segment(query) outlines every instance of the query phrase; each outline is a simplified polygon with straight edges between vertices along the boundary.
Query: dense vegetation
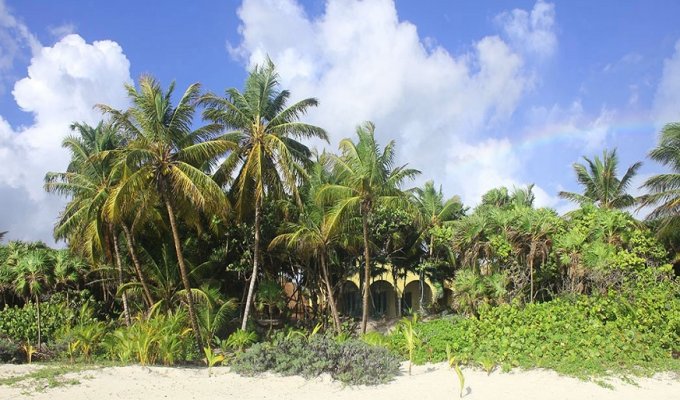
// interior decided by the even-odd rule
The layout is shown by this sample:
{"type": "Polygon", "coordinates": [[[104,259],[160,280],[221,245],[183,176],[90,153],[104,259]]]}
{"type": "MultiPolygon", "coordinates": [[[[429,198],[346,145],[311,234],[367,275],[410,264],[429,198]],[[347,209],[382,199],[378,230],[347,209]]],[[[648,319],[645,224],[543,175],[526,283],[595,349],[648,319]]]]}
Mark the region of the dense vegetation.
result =
{"type": "Polygon", "coordinates": [[[228,89],[224,96],[201,92],[199,84],[191,85],[176,101],[172,84],[166,91],[152,76],[141,77],[138,86],[127,86],[131,107],[125,111],[98,104],[104,119],[96,126],[74,122],[72,135],[62,143],[72,156],[66,171],[47,173],[44,189],[69,200],[55,224],[54,235],[68,246],[58,251],[39,243],[10,242],[0,248],[0,360],[63,359],[101,360],[170,365],[204,360],[211,366],[223,360],[244,374],[271,370],[286,374],[316,375],[325,371],[350,384],[387,382],[398,370],[395,354],[411,355],[415,362],[447,360],[447,347],[460,361],[485,367],[546,367],[577,375],[676,368],[680,339],[680,290],[678,280],[678,191],[680,187],[680,124],[667,124],[649,157],[672,169],[645,182],[649,193],[636,199],[627,190],[640,165],[634,163],[620,179],[615,149],[573,166],[584,192],[559,194],[577,203],[578,209],[561,216],[551,209],[534,207],[533,186],[492,189],[471,210],[456,197],[446,198],[432,180],[417,189],[404,186],[420,172],[396,163],[396,143],[379,144],[372,122],[359,125],[356,139],[341,140],[339,154],[315,152],[304,143],[312,139],[327,139],[324,129],[300,121],[317,100],[311,98],[289,105],[290,92],[280,89],[272,62],[253,69],[242,90],[228,89]],[[388,338],[373,334],[354,336],[367,331],[371,297],[368,285],[361,284],[362,314],[358,324],[338,311],[337,296],[348,277],[359,274],[364,283],[385,270],[400,278],[410,271],[452,291],[451,304],[440,297],[426,309],[411,310],[420,314],[455,313],[455,317],[405,324],[388,338]],[[316,325],[324,334],[277,334],[281,324],[305,331],[316,325]],[[640,205],[656,207],[645,222],[636,220],[629,212],[640,205]]]}

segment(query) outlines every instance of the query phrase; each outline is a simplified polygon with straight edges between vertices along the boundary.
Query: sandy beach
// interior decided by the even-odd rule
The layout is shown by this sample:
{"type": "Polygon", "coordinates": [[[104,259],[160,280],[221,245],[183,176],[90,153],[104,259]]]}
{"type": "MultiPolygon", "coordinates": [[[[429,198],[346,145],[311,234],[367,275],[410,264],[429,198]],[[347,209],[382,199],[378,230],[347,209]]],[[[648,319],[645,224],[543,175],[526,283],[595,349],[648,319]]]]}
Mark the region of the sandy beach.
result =
{"type": "MultiPolygon", "coordinates": [[[[441,363],[414,367],[411,377],[406,373],[406,365],[402,366],[402,374],[388,385],[349,387],[333,381],[327,375],[309,380],[299,377],[284,377],[268,374],[256,377],[242,377],[229,371],[228,367],[215,367],[209,377],[207,368],[175,368],[130,366],[101,368],[66,374],[58,379],[72,381],[64,386],[48,387],[46,383],[26,380],[14,384],[0,386],[0,399],[67,399],[71,400],[100,399],[236,399],[355,400],[360,399],[421,400],[458,398],[458,382],[452,371],[441,363]]],[[[635,385],[612,378],[606,381],[614,388],[607,388],[597,384],[559,375],[551,371],[541,370],[487,373],[479,370],[463,369],[466,379],[464,399],[502,399],[506,400],[555,399],[610,399],[615,400],[635,399],[680,400],[680,380],[677,374],[664,374],[649,378],[635,378],[635,385]]],[[[42,367],[23,365],[0,365],[0,379],[28,373],[42,367]]]]}

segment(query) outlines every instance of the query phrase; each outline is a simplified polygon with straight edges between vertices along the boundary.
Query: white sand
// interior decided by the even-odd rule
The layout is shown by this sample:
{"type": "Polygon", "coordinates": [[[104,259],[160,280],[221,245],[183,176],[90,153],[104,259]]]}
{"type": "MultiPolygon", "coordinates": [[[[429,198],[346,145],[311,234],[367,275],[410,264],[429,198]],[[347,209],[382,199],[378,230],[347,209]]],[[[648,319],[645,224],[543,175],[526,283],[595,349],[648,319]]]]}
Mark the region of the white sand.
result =
{"type": "MultiPolygon", "coordinates": [[[[327,376],[307,381],[300,377],[282,377],[269,374],[252,378],[242,377],[229,371],[226,367],[213,367],[213,376],[209,377],[207,368],[174,368],[129,366],[98,369],[67,375],[67,378],[77,378],[79,384],[34,391],[35,383],[24,382],[14,386],[0,386],[0,399],[66,399],[70,400],[139,399],[149,400],[162,399],[235,399],[318,400],[399,399],[418,400],[441,399],[452,400],[458,398],[458,382],[453,372],[442,363],[415,367],[412,376],[408,376],[406,366],[402,366],[402,374],[389,384],[371,387],[349,387],[333,381],[327,376]]],[[[667,374],[649,378],[636,378],[636,386],[616,380],[608,381],[616,387],[609,390],[596,384],[562,376],[550,371],[538,370],[507,373],[494,372],[490,375],[478,370],[464,369],[466,392],[464,399],[522,400],[541,399],[606,399],[618,400],[633,399],[680,400],[680,381],[677,374],[667,374]]],[[[0,365],[0,378],[26,373],[38,367],[0,365]]]]}

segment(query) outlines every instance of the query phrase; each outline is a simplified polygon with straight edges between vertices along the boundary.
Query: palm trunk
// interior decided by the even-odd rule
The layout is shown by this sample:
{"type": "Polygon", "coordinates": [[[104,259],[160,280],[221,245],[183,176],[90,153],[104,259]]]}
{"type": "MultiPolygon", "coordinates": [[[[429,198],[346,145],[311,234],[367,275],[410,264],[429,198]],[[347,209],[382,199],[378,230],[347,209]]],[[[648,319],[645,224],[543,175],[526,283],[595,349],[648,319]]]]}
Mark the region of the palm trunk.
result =
{"type": "Polygon", "coordinates": [[[250,281],[244,309],[244,313],[241,328],[242,330],[246,330],[249,315],[254,292],[256,279],[257,277],[260,254],[260,226],[261,200],[257,198],[255,206],[255,219],[254,226],[255,230],[254,235],[254,246],[253,269],[250,281]]]}
{"type": "Polygon", "coordinates": [[[326,257],[324,252],[321,257],[321,263],[323,278],[325,282],[327,294],[327,300],[330,307],[336,333],[339,334],[341,333],[341,326],[339,317],[332,288],[330,283],[330,279],[326,263],[326,257]]]}
{"type": "Polygon", "coordinates": [[[200,330],[197,319],[193,297],[186,267],[181,248],[181,244],[176,224],[174,212],[169,200],[166,199],[165,201],[172,232],[175,247],[182,280],[184,288],[187,293],[187,304],[191,325],[199,352],[203,352],[203,344],[200,330]]]}
{"type": "Polygon", "coordinates": [[[40,304],[40,300],[38,295],[36,293],[35,298],[36,302],[37,318],[37,348],[39,352],[41,348],[41,319],[40,304]]]}
{"type": "Polygon", "coordinates": [[[361,330],[364,334],[366,333],[369,311],[369,299],[370,277],[370,256],[369,245],[368,222],[368,216],[366,212],[362,212],[363,235],[364,247],[364,259],[365,263],[364,274],[363,302],[361,330]]]}
{"type": "MultiPolygon", "coordinates": [[[[123,273],[122,266],[118,244],[118,240],[117,236],[113,230],[111,229],[113,240],[114,252],[115,256],[115,260],[117,272],[118,287],[120,288],[123,284],[123,273]]],[[[131,326],[131,320],[128,306],[127,295],[124,291],[121,296],[122,297],[124,318],[127,327],[131,326]]]]}
{"type": "Polygon", "coordinates": [[[133,262],[134,267],[138,278],[142,287],[143,292],[145,301],[149,309],[154,305],[153,298],[140,265],[134,245],[134,239],[129,229],[126,224],[122,224],[123,231],[125,235],[128,246],[129,253],[133,262]]]}
{"type": "Polygon", "coordinates": [[[529,257],[530,280],[530,303],[533,303],[534,299],[534,270],[533,266],[534,262],[535,245],[532,241],[530,248],[529,257]]]}

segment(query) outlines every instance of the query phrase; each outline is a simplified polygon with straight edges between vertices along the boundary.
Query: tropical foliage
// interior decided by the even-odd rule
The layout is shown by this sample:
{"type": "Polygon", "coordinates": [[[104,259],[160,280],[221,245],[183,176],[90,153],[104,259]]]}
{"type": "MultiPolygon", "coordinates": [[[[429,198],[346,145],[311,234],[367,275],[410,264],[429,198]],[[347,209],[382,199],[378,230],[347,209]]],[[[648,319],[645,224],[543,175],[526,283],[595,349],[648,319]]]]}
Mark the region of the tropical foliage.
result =
{"type": "Polygon", "coordinates": [[[373,384],[388,381],[398,370],[399,356],[415,361],[448,361],[458,374],[461,365],[547,367],[574,374],[597,374],[624,368],[650,371],[670,368],[677,353],[680,293],[671,263],[677,263],[680,250],[678,223],[679,124],[666,125],[649,157],[671,170],[646,180],[647,194],[635,199],[630,185],[641,164],[635,163],[619,178],[617,152],[612,150],[573,166],[582,192],[560,192],[561,196],[576,203],[577,208],[561,216],[552,208],[539,208],[533,185],[488,190],[472,208],[431,181],[410,183],[420,172],[398,161],[396,142],[382,143],[372,121],[359,124],[354,137],[340,140],[338,153],[314,151],[311,143],[328,140],[325,130],[305,121],[307,112],[318,105],[314,97],[293,102],[291,93],[280,88],[275,67],[269,59],[250,73],[242,89],[231,88],[222,96],[203,92],[197,83],[178,94],[149,75],[126,87],[130,107],[122,110],[98,104],[103,120],[98,124],[73,123],[71,136],[62,141],[71,158],[66,170],[47,173],[44,189],[67,200],[56,220],[53,236],[65,246],[57,251],[39,243],[12,241],[0,244],[0,358],[4,360],[36,359],[111,360],[143,364],[228,363],[245,375],[265,371],[314,376],[325,371],[344,382],[373,384]],[[409,313],[390,337],[369,331],[369,317],[384,313],[396,320],[409,313]],[[372,283],[387,276],[404,284],[391,294],[373,292],[372,283]],[[653,208],[646,221],[639,221],[628,211],[635,205],[653,208]],[[454,317],[419,323],[419,314],[456,313],[454,317]],[[407,276],[419,283],[408,294],[420,297],[406,300],[407,276]]]}

